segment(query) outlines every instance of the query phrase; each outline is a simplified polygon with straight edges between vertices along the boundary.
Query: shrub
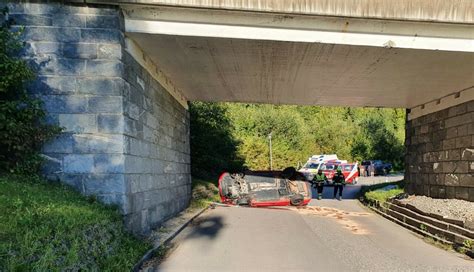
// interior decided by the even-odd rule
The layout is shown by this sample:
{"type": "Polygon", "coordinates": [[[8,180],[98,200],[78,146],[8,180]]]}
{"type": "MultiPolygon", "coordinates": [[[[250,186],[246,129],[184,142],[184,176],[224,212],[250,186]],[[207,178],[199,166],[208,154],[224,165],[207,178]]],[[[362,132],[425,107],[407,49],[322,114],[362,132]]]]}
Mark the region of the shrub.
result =
{"type": "Polygon", "coordinates": [[[191,198],[190,208],[203,208],[208,206],[210,202],[216,202],[220,201],[219,193],[219,189],[212,181],[193,178],[192,183],[192,200],[191,198]]]}
{"type": "Polygon", "coordinates": [[[32,69],[27,65],[26,61],[19,57],[21,51],[24,45],[21,41],[20,37],[22,30],[12,31],[11,26],[12,22],[8,18],[8,9],[3,9],[3,17],[7,19],[2,22],[0,26],[0,171],[18,172],[25,173],[35,173],[39,170],[42,160],[39,153],[42,146],[45,142],[59,133],[61,129],[56,126],[47,124],[45,119],[46,114],[42,107],[41,101],[28,95],[25,86],[28,81],[34,79],[35,75],[32,69]]]}

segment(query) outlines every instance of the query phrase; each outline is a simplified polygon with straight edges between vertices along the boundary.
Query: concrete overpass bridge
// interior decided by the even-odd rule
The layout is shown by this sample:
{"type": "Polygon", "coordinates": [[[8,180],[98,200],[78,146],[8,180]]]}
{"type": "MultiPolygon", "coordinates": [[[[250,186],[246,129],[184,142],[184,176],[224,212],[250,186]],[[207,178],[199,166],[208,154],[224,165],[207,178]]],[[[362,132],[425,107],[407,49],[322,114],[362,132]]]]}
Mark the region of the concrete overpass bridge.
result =
{"type": "Polygon", "coordinates": [[[30,3],[10,4],[11,16],[26,27],[24,38],[29,44],[26,56],[39,65],[40,76],[31,89],[45,101],[51,120],[66,128],[62,136],[44,148],[48,162],[45,173],[50,177],[75,186],[85,194],[96,194],[103,202],[119,204],[130,229],[139,232],[145,231],[186,207],[190,197],[190,166],[188,101],[220,101],[308,105],[332,105],[362,107],[401,107],[407,109],[406,172],[407,190],[411,193],[440,197],[474,200],[474,22],[473,1],[377,0],[350,1],[340,0],[289,1],[134,0],[72,0],[62,4],[56,3],[38,4],[30,3]]]}

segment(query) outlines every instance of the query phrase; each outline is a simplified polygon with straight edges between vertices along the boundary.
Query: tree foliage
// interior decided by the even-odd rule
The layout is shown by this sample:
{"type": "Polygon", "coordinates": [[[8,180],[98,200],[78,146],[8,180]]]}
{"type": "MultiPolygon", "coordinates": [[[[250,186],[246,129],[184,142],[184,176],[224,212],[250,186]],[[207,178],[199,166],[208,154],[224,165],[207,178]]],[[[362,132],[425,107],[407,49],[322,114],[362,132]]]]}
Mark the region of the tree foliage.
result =
{"type": "Polygon", "coordinates": [[[240,163],[251,169],[269,169],[270,165],[269,134],[272,133],[273,169],[281,169],[288,166],[298,166],[305,162],[312,154],[337,154],[339,158],[351,161],[370,159],[379,159],[392,162],[397,169],[403,168],[405,109],[358,108],[305,106],[284,106],[230,103],[199,103],[191,103],[191,141],[193,174],[206,172],[203,166],[207,162],[207,168],[213,168],[212,173],[216,174],[228,167],[227,163],[231,163],[236,170],[240,163]],[[222,148],[231,151],[230,155],[222,156],[222,148]]]}
{"type": "Polygon", "coordinates": [[[227,115],[227,109],[223,104],[195,102],[190,105],[191,125],[191,146],[192,172],[194,176],[199,177],[206,178],[214,176],[225,170],[230,171],[236,170],[242,163],[237,155],[237,147],[239,144],[232,135],[233,126],[231,121],[227,115]]]}
{"type": "MultiPolygon", "coordinates": [[[[33,98],[27,94],[25,84],[34,78],[34,73],[24,60],[18,56],[24,46],[19,37],[22,31],[12,31],[10,26],[12,22],[4,20],[1,24],[0,29],[0,171],[19,172],[34,173],[38,171],[41,165],[41,160],[39,152],[44,142],[51,138],[59,132],[59,128],[45,123],[45,113],[42,107],[41,101],[33,98]]],[[[7,10],[3,10],[3,17],[7,17],[7,10]]]]}

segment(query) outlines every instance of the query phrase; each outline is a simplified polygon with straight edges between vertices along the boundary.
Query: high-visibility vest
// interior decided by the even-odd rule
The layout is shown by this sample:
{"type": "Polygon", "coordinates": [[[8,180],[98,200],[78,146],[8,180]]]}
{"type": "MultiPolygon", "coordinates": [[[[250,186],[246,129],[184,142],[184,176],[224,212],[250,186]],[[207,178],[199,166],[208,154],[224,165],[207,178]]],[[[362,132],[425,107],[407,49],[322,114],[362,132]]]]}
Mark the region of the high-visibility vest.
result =
{"type": "Polygon", "coordinates": [[[321,183],[325,181],[326,179],[326,177],[324,173],[321,173],[321,176],[320,174],[316,174],[315,178],[316,180],[316,182],[321,183]]]}

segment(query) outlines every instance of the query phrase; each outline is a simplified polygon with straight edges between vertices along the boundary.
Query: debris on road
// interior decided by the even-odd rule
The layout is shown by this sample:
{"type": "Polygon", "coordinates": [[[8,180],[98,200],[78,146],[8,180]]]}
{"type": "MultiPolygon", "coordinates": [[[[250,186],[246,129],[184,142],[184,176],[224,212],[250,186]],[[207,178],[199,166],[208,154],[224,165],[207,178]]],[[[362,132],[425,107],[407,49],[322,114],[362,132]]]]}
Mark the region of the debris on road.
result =
{"type": "Polygon", "coordinates": [[[350,218],[351,217],[369,216],[369,213],[361,212],[353,212],[345,211],[334,208],[313,206],[308,206],[304,207],[288,208],[304,215],[310,215],[326,217],[336,219],[336,222],[340,224],[345,228],[349,230],[353,233],[359,235],[366,235],[370,233],[358,223],[350,218]]]}

